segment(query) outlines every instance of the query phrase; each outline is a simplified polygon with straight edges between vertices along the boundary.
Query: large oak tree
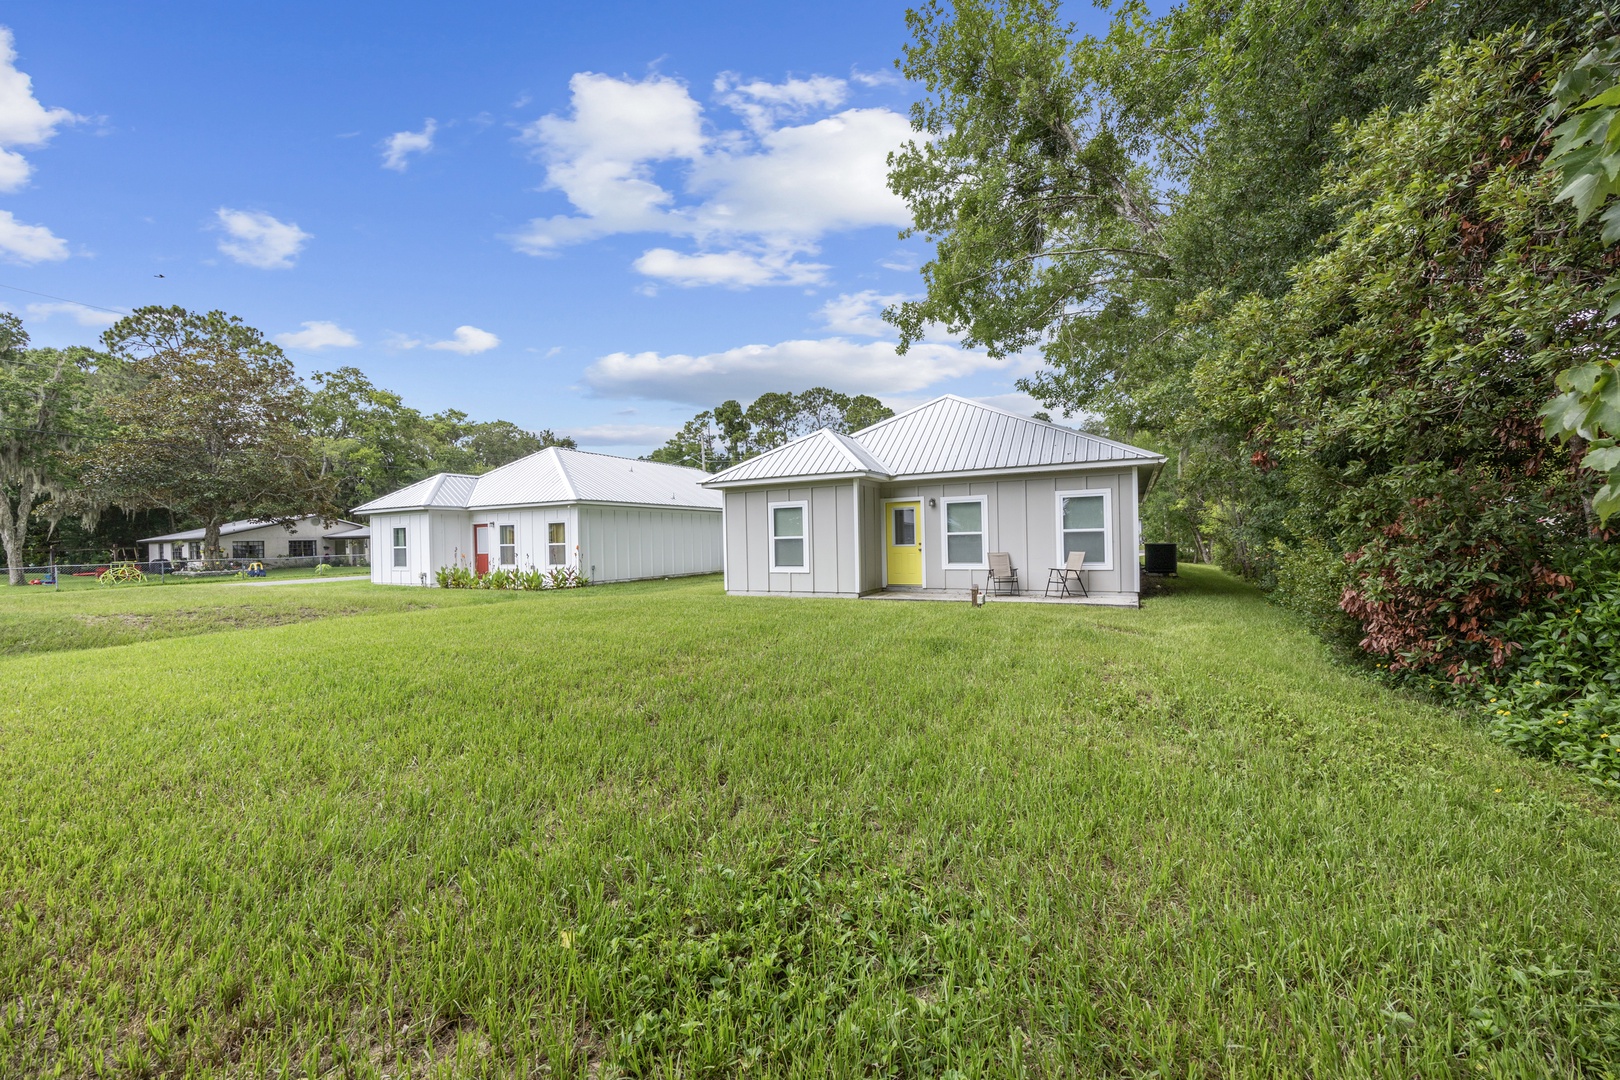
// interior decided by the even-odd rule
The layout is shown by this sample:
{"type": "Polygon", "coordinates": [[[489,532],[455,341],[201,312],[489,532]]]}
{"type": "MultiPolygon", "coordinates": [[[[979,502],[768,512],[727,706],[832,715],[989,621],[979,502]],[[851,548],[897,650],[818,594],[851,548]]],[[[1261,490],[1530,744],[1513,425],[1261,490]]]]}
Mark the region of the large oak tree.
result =
{"type": "Polygon", "coordinates": [[[310,396],[281,350],[255,329],[222,312],[194,313],[180,307],[143,307],[105,332],[101,340],[111,356],[128,364],[129,386],[110,397],[104,408],[114,436],[94,455],[85,477],[102,498],[128,508],[165,508],[204,527],[204,557],[220,557],[219,528],[230,520],[249,519],[285,524],[304,513],[335,514],[331,485],[322,474],[318,449],[303,429],[310,396]]]}

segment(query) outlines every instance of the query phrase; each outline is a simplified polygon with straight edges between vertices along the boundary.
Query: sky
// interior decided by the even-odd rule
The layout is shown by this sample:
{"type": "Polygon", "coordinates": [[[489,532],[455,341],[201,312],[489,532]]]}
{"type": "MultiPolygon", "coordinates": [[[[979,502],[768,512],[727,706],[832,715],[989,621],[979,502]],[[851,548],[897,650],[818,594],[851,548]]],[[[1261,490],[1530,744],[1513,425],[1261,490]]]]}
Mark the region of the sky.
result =
{"type": "Polygon", "coordinates": [[[20,314],[35,345],[89,344],[121,312],[152,303],[235,313],[280,343],[304,375],[351,365],[426,413],[448,408],[573,435],[585,449],[639,455],[662,443],[688,417],[723,400],[822,385],[904,407],[950,391],[1033,412],[1013,382],[1039,365],[1033,355],[994,360],[937,335],[900,357],[880,309],[920,291],[926,243],[900,239],[906,208],[885,186],[885,156],[912,136],[906,110],[919,93],[893,67],[907,38],[904,3],[430,4],[327,2],[262,5],[0,2],[0,306],[20,314]]]}

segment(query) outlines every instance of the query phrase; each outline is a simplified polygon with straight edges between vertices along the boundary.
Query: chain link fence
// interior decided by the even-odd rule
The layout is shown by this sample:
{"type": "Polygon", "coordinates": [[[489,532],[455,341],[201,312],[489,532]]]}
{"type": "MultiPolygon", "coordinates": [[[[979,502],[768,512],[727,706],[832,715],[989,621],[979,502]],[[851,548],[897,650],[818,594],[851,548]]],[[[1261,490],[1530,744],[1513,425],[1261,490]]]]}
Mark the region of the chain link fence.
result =
{"type": "Polygon", "coordinates": [[[369,556],[364,554],[287,557],[198,559],[190,560],[105,561],[94,563],[57,563],[21,567],[20,579],[16,570],[8,570],[7,581],[12,584],[52,587],[58,589],[85,586],[118,587],[128,585],[160,585],[193,582],[271,579],[291,580],[365,576],[370,566],[369,556]]]}

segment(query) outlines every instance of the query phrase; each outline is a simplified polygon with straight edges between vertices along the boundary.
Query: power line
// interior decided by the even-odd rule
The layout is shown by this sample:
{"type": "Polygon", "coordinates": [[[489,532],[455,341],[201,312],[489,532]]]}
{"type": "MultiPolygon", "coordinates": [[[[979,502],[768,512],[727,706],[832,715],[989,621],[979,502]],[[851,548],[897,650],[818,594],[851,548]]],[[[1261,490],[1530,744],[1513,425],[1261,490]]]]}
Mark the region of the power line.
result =
{"type": "Polygon", "coordinates": [[[113,314],[124,315],[134,314],[128,310],[111,308],[35,291],[0,283],[1,288],[84,307],[113,314]]]}

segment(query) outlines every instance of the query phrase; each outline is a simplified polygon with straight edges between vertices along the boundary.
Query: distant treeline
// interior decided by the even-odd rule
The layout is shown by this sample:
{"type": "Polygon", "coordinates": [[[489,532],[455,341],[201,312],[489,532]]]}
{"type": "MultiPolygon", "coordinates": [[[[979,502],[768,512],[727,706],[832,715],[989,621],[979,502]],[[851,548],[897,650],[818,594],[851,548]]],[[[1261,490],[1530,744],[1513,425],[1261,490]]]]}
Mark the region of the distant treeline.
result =
{"type": "Polygon", "coordinates": [[[673,438],[648,456],[649,460],[688,466],[714,472],[778,446],[807,433],[824,428],[848,434],[894,415],[893,410],[871,395],[846,395],[821,386],[798,393],[769,392],[761,395],[745,408],[737,400],[728,400],[691,418],[673,438]]]}

